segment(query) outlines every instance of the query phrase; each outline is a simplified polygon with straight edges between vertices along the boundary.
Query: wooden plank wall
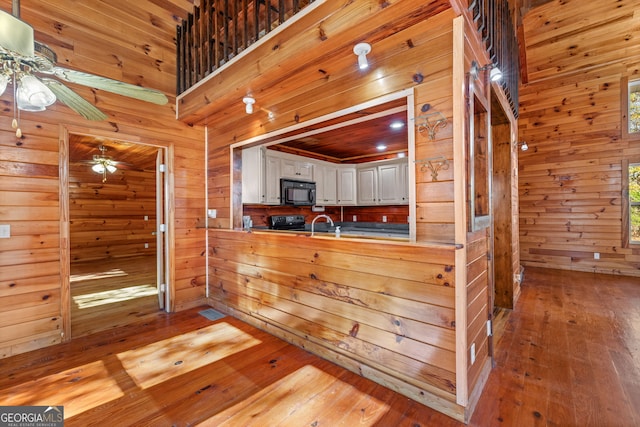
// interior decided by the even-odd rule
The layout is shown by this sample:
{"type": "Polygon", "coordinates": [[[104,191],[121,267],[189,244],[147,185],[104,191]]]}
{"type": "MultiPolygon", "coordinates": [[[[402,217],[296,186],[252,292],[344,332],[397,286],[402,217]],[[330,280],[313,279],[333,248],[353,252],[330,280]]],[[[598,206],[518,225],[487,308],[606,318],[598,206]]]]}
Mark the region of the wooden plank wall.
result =
{"type": "MultiPolygon", "coordinates": [[[[175,276],[174,303],[177,310],[204,302],[205,291],[205,230],[196,228],[203,223],[205,214],[204,135],[202,128],[190,127],[176,121],[173,100],[175,80],[174,14],[144,1],[144,9],[140,3],[118,0],[107,3],[80,3],[69,0],[41,1],[23,0],[21,17],[35,27],[37,39],[50,45],[58,55],[60,63],[80,70],[163,90],[171,99],[167,106],[158,106],[75,85],[70,86],[110,116],[106,122],[87,122],[59,102],[42,113],[21,113],[22,140],[17,140],[11,128],[13,101],[10,89],[0,99],[0,224],[11,225],[11,238],[0,240],[0,303],[4,309],[0,312],[0,358],[61,342],[62,323],[60,236],[59,166],[60,126],[90,134],[106,134],[113,139],[121,135],[133,135],[136,141],[174,147],[173,170],[175,205],[175,276]]],[[[0,0],[0,9],[11,11],[11,1],[0,0]]]]}
{"type": "Polygon", "coordinates": [[[69,172],[69,207],[71,263],[137,256],[154,255],[156,247],[156,237],[152,234],[156,229],[155,188],[156,184],[154,171],[142,171],[120,170],[109,176],[107,182],[102,183],[102,175],[93,173],[87,165],[71,166],[69,172]]]}
{"type": "Polygon", "coordinates": [[[521,261],[523,265],[635,276],[640,276],[639,249],[622,248],[621,163],[624,158],[637,158],[640,153],[636,142],[623,134],[621,99],[626,88],[620,85],[623,77],[636,78],[640,70],[640,49],[636,42],[640,34],[637,2],[603,1],[580,4],[552,2],[532,10],[523,20],[526,44],[529,83],[522,87],[519,139],[528,143],[529,150],[520,154],[519,184],[521,261]],[[600,260],[594,260],[594,252],[600,252],[600,260]]]}
{"type": "MultiPolygon", "coordinates": [[[[277,104],[289,109],[278,113],[272,121],[261,124],[258,115],[229,114],[229,122],[222,126],[208,126],[209,151],[208,156],[209,207],[218,209],[218,217],[209,221],[210,285],[211,305],[289,339],[304,347],[387,384],[402,387],[404,393],[462,420],[463,416],[456,402],[455,347],[447,348],[447,358],[439,349],[435,360],[429,351],[411,356],[398,351],[392,331],[387,324],[390,315],[431,325],[423,316],[430,316],[443,310],[429,305],[445,289],[421,286],[411,302],[398,300],[376,290],[375,283],[389,283],[401,293],[405,279],[422,282],[435,273],[448,282],[454,270],[445,275],[434,271],[443,267],[420,246],[407,246],[402,249],[421,256],[414,261],[421,267],[407,265],[408,259],[396,253],[398,247],[374,241],[353,243],[342,238],[339,243],[328,241],[215,229],[232,229],[230,210],[233,201],[238,205],[239,192],[232,192],[231,174],[240,179],[236,164],[232,172],[230,145],[264,132],[291,125],[291,116],[307,111],[306,120],[409,87],[415,87],[416,112],[427,102],[432,111],[439,111],[452,120],[452,29],[453,13],[449,10],[423,23],[384,38],[375,49],[385,60],[376,64],[376,71],[354,75],[354,58],[335,58],[327,67],[332,70],[332,77],[304,85],[299,76],[283,76],[277,86],[298,88],[282,92],[277,104]],[[407,268],[422,270],[419,276],[400,277],[407,268]],[[371,331],[370,326],[381,331],[365,338],[364,331],[371,331]],[[415,82],[414,76],[418,71],[424,78],[422,83],[415,82]],[[381,73],[387,73],[384,87],[380,86],[381,73]],[[429,392],[426,397],[416,390],[416,386],[429,392]],[[417,312],[408,306],[418,304],[417,312]]],[[[438,182],[432,180],[430,172],[417,170],[421,167],[416,164],[419,242],[446,242],[435,253],[453,255],[453,167],[440,172],[438,182]]],[[[435,142],[416,131],[416,159],[439,155],[453,159],[452,123],[438,133],[435,142]]],[[[446,319],[453,315],[454,301],[437,303],[448,310],[446,319]]],[[[423,336],[423,344],[440,346],[423,336]]]]}
{"type": "Polygon", "coordinates": [[[210,230],[211,250],[215,256],[211,258],[210,300],[213,306],[246,314],[250,323],[263,322],[275,327],[271,331],[304,347],[311,345],[321,348],[320,355],[364,374],[371,368],[383,374],[368,373],[379,379],[386,375],[397,379],[387,381],[423,402],[430,400],[412,390],[424,390],[446,401],[455,402],[455,289],[453,265],[455,247],[451,245],[414,245],[385,242],[374,243],[349,239],[294,237],[275,233],[239,232],[228,230],[210,230]]]}

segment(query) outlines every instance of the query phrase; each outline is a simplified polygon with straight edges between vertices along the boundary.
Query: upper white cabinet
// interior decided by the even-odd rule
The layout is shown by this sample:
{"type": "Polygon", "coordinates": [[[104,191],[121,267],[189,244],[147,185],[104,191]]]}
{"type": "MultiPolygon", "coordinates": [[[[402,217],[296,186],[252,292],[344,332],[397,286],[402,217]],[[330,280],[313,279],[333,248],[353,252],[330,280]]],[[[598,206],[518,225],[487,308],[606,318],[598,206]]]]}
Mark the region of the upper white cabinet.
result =
{"type": "Polygon", "coordinates": [[[346,205],[391,205],[408,203],[408,164],[407,159],[390,160],[356,165],[341,165],[272,150],[268,150],[263,147],[251,147],[242,151],[242,203],[250,203],[280,205],[280,178],[315,181],[317,204],[329,206],[346,205]]]}
{"type": "Polygon", "coordinates": [[[378,178],[377,167],[359,167],[357,170],[357,205],[372,205],[377,204],[378,194],[378,178]]]}
{"type": "Polygon", "coordinates": [[[281,160],[279,157],[271,155],[267,152],[265,159],[265,204],[278,205],[280,204],[280,181],[281,173],[280,175],[281,160]]]}
{"type": "Polygon", "coordinates": [[[313,181],[313,163],[301,157],[299,159],[287,158],[282,158],[280,166],[280,176],[283,178],[297,179],[309,181],[313,181]]]}
{"type": "Polygon", "coordinates": [[[336,205],[337,203],[338,186],[337,181],[337,166],[323,162],[319,162],[314,165],[314,171],[313,176],[316,183],[316,200],[318,205],[336,205]]]}
{"type": "Polygon", "coordinates": [[[403,170],[408,161],[404,160],[402,161],[385,162],[377,165],[372,165],[366,164],[358,167],[357,194],[358,205],[381,205],[404,204],[408,203],[408,186],[407,173],[403,170]]]}
{"type": "Polygon", "coordinates": [[[338,205],[357,205],[357,190],[356,192],[357,185],[356,168],[349,166],[339,166],[337,172],[337,188],[338,194],[337,201],[338,205]]]}
{"type": "Polygon", "coordinates": [[[265,203],[265,148],[258,146],[254,147],[246,148],[242,149],[242,203],[248,203],[261,204],[265,203]]]}

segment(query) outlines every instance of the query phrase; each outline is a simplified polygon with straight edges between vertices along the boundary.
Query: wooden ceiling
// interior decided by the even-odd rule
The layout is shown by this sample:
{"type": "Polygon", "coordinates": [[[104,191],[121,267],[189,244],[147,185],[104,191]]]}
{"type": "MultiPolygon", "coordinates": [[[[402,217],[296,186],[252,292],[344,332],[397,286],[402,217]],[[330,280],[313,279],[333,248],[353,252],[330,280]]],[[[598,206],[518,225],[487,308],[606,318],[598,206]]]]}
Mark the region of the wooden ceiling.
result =
{"type": "Polygon", "coordinates": [[[102,155],[100,148],[102,146],[106,148],[104,155],[109,157],[118,163],[117,168],[140,170],[155,170],[157,152],[159,148],[145,145],[126,142],[105,138],[99,138],[83,135],[71,134],[69,137],[69,161],[70,165],[86,164],[89,165],[95,164],[92,161],[94,155],[102,155]]]}
{"type": "MultiPolygon", "coordinates": [[[[176,26],[191,13],[198,0],[152,0],[132,2],[125,0],[85,2],[21,0],[21,17],[35,28],[36,39],[47,44],[56,52],[60,63],[67,67],[161,90],[169,96],[171,103],[175,97],[175,36],[176,26]],[[100,51],[112,66],[104,67],[92,60],[86,52],[100,51]]],[[[579,1],[513,0],[514,8],[523,15],[517,19],[521,24],[519,36],[523,47],[523,75],[526,81],[541,80],[562,73],[577,73],[594,67],[612,55],[638,56],[640,48],[638,44],[638,1],[618,0],[579,1]]],[[[323,157],[339,159],[358,158],[381,139],[393,142],[387,144],[392,152],[400,149],[382,121],[356,128],[343,129],[339,135],[335,133],[322,134],[287,144],[288,150],[311,151],[322,145],[326,147],[323,157]]],[[[98,143],[83,141],[85,147],[77,153],[90,158],[98,143]]],[[[115,144],[109,147],[114,157],[130,155],[120,153],[122,146],[115,144]]],[[[78,89],[82,95],[99,97],[101,91],[78,89]]],[[[11,12],[11,0],[0,0],[0,9],[11,12]]],[[[225,112],[215,120],[229,120],[231,113],[225,112]]],[[[318,62],[309,58],[309,63],[317,68],[318,62]]],[[[261,96],[261,101],[267,96],[266,91],[261,96]]]]}

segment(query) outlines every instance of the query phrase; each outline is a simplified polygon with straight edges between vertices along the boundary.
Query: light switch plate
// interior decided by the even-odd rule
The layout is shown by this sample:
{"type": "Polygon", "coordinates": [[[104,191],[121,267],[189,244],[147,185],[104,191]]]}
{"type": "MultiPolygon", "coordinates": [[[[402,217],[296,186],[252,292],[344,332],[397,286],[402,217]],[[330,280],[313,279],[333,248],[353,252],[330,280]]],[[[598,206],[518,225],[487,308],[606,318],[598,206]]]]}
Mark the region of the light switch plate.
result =
{"type": "Polygon", "coordinates": [[[0,238],[9,238],[10,236],[10,225],[8,224],[3,224],[1,225],[0,226],[0,238]]]}

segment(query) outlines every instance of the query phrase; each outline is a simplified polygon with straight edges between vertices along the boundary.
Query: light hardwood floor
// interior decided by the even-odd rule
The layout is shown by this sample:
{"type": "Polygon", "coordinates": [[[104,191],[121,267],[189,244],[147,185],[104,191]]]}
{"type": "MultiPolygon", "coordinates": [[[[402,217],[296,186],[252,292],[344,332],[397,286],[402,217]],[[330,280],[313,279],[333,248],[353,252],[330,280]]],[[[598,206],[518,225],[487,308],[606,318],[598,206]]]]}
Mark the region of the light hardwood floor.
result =
{"type": "MultiPolygon", "coordinates": [[[[67,426],[107,425],[114,426],[175,426],[198,425],[223,426],[462,426],[458,422],[228,316],[213,322],[198,314],[204,307],[168,315],[162,314],[148,320],[79,338],[72,342],[0,360],[0,405],[64,405],[67,426]]],[[[510,313],[496,345],[496,362],[470,426],[640,426],[640,279],[531,268],[526,271],[522,294],[514,312],[510,313]]]]}
{"type": "Polygon", "coordinates": [[[76,263],[72,263],[70,283],[71,291],[71,321],[72,337],[77,337],[130,324],[160,314],[156,284],[156,257],[137,257],[76,263]]]}

